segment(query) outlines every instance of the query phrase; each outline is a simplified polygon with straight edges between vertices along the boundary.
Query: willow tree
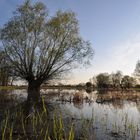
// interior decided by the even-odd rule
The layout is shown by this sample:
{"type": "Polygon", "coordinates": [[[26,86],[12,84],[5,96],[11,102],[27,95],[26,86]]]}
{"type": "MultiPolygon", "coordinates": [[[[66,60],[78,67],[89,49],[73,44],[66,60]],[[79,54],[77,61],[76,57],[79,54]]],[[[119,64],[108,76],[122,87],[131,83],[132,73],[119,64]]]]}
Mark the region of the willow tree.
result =
{"type": "Polygon", "coordinates": [[[23,79],[28,82],[28,99],[38,100],[40,96],[40,86],[45,82],[53,79],[60,76],[65,72],[71,70],[75,65],[89,62],[89,61],[93,54],[93,50],[88,41],[84,41],[80,36],[78,22],[76,18],[74,13],[66,11],[67,12],[58,11],[53,17],[48,15],[48,11],[45,5],[40,2],[33,4],[29,1],[25,1],[23,5],[19,6],[13,14],[13,16],[4,26],[1,30],[1,40],[5,49],[5,51],[9,59],[14,70],[14,75],[23,79]]]}

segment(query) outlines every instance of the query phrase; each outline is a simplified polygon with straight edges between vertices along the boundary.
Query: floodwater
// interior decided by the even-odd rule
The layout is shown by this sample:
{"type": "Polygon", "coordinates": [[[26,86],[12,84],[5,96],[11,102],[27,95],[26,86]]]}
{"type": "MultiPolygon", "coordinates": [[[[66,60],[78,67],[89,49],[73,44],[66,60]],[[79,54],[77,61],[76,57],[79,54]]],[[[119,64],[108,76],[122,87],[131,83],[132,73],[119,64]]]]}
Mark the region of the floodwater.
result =
{"type": "MultiPolygon", "coordinates": [[[[91,91],[93,92],[88,93],[84,90],[60,90],[54,89],[52,90],[41,90],[42,95],[48,103],[54,104],[60,108],[64,120],[67,124],[70,122],[74,124],[75,129],[75,133],[76,139],[80,139],[80,137],[84,137],[90,140],[140,140],[140,93],[134,92],[135,91],[122,93],[120,92],[108,92],[100,94],[96,91],[91,91]],[[82,94],[83,100],[77,101],[73,101],[75,93],[82,94]]],[[[0,97],[0,119],[2,116],[2,114],[5,109],[12,105],[12,103],[17,104],[26,100],[27,95],[26,90],[14,90],[6,92],[1,90],[0,97]]]]}

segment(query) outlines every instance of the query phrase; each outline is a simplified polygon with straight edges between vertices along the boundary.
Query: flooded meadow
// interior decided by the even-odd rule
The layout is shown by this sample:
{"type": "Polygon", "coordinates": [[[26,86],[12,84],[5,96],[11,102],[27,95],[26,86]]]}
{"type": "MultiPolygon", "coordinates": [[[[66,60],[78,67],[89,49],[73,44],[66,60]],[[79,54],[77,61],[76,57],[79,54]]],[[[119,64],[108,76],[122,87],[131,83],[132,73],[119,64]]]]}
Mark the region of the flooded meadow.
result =
{"type": "MultiPolygon", "coordinates": [[[[5,90],[1,90],[0,95],[0,116],[1,136],[3,140],[6,139],[14,140],[15,139],[41,139],[45,140],[54,139],[64,139],[73,140],[71,139],[80,140],[140,140],[140,93],[135,91],[124,92],[116,91],[108,91],[104,93],[101,93],[97,91],[90,91],[71,89],[73,90],[51,89],[42,89],[41,91],[43,111],[40,114],[39,109],[35,112],[35,108],[30,108],[34,111],[29,114],[24,121],[22,117],[24,113],[20,107],[26,100],[27,96],[27,92],[23,89],[24,90],[11,90],[7,91],[5,90]],[[19,122],[21,121],[21,127],[19,122]]],[[[28,109],[28,106],[24,107],[28,109]]]]}

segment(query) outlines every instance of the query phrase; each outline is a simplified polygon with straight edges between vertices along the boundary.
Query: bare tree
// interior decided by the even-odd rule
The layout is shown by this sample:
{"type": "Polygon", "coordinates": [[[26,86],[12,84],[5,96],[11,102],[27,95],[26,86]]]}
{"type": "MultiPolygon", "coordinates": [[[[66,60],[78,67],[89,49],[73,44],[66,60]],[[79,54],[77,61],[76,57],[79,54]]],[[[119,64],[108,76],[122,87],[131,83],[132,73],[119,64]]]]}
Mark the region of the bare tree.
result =
{"type": "Polygon", "coordinates": [[[47,81],[51,80],[72,69],[75,65],[79,64],[88,63],[93,54],[93,50],[88,41],[85,41],[80,37],[79,32],[78,22],[73,12],[66,12],[58,11],[54,17],[50,17],[46,8],[44,4],[40,2],[36,3],[32,5],[29,0],[27,0],[24,4],[19,7],[14,13],[13,17],[5,25],[1,30],[1,40],[5,49],[5,51],[13,67],[14,71],[14,75],[21,78],[26,80],[28,83],[28,99],[38,100],[40,96],[40,88],[41,84],[47,81]]]}

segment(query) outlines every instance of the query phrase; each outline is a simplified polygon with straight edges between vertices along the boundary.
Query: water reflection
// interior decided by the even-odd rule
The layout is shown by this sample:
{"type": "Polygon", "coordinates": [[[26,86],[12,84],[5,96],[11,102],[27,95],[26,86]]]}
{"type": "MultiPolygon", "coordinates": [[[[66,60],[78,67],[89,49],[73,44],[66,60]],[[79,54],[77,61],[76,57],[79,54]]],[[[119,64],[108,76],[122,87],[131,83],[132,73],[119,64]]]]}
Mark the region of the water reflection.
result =
{"type": "Polygon", "coordinates": [[[139,112],[140,114],[140,102],[138,101],[136,101],[136,105],[137,109],[139,112]]]}
{"type": "MultiPolygon", "coordinates": [[[[140,98],[140,94],[136,92],[123,92],[123,93],[116,91],[110,92],[112,91],[101,93],[97,93],[99,92],[95,91],[75,90],[58,90],[55,89],[51,90],[41,90],[41,92],[47,102],[56,103],[56,101],[59,105],[62,112],[63,116],[64,119],[71,118],[76,128],[76,136],[78,137],[83,134],[83,129],[88,132],[88,139],[91,140],[95,139],[99,140],[102,139],[106,140],[111,139],[133,139],[135,140],[140,139],[140,104],[139,100],[140,98]],[[74,95],[77,93],[82,94],[83,100],[78,102],[72,100],[74,95]],[[83,127],[86,126],[86,128],[83,127]]],[[[20,100],[21,102],[25,100],[27,96],[26,90],[15,90],[13,91],[0,91],[0,114],[1,116],[2,112],[8,104],[13,103],[13,99],[14,101],[18,101],[20,100]]]]}
{"type": "Polygon", "coordinates": [[[91,92],[92,94],[93,89],[92,88],[88,88],[87,87],[86,92],[90,94],[91,92]]]}
{"type": "MultiPolygon", "coordinates": [[[[95,138],[100,140],[101,139],[140,139],[139,135],[140,133],[140,112],[139,93],[132,92],[128,93],[122,93],[117,91],[115,92],[106,92],[102,94],[100,94],[96,91],[91,92],[88,94],[83,91],[82,94],[89,99],[92,99],[92,102],[90,103],[85,100],[81,103],[77,102],[76,104],[74,103],[67,103],[64,105],[60,104],[62,110],[68,110],[66,111],[71,113],[68,113],[75,118],[75,123],[79,123],[77,124],[78,126],[82,122],[83,118],[90,120],[92,119],[95,121],[92,124],[91,128],[95,128],[91,131],[90,137],[89,139],[95,138]],[[99,103],[95,102],[99,99],[103,100],[99,103]],[[79,119],[81,119],[81,122],[79,122],[79,119]],[[91,132],[95,132],[92,136],[93,133],[91,132]],[[95,135],[96,132],[96,136],[95,135]]],[[[78,133],[81,129],[80,125],[77,129],[78,133]]],[[[66,113],[65,115],[65,111],[64,112],[65,117],[68,117],[66,113]]]]}
{"type": "Polygon", "coordinates": [[[82,103],[84,102],[73,102],[74,107],[80,109],[82,109],[84,104],[82,103]]]}

